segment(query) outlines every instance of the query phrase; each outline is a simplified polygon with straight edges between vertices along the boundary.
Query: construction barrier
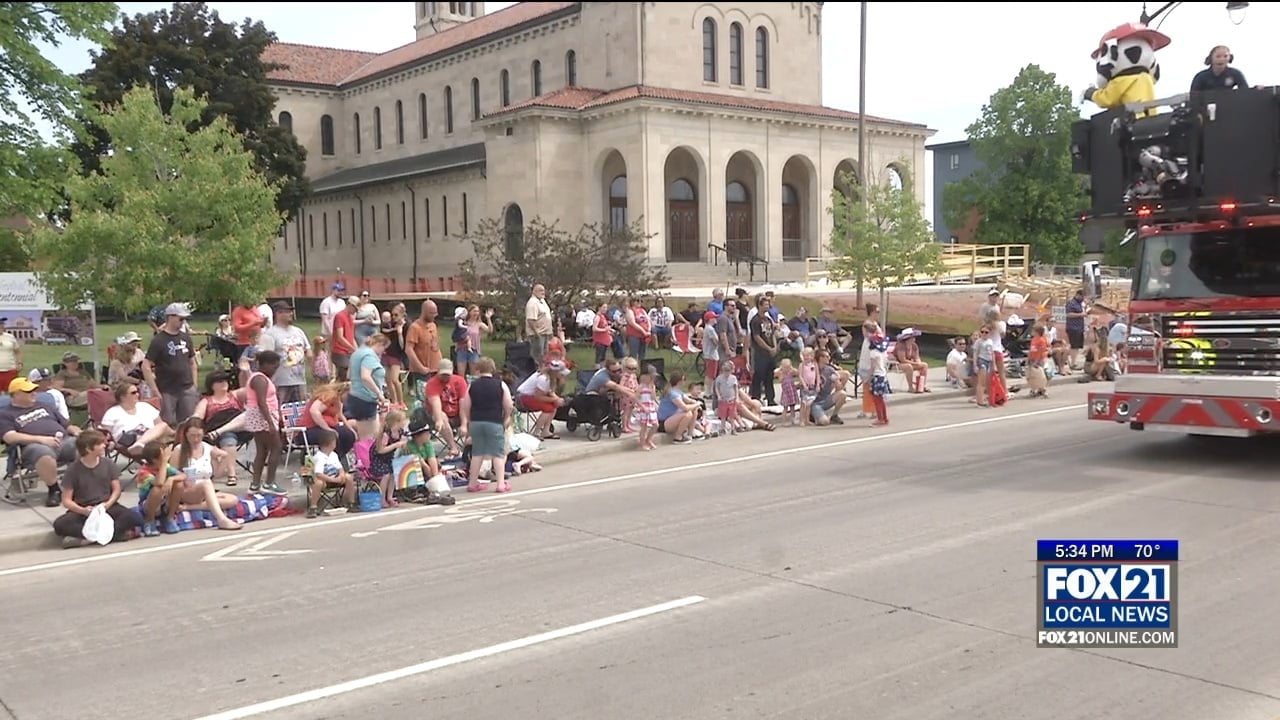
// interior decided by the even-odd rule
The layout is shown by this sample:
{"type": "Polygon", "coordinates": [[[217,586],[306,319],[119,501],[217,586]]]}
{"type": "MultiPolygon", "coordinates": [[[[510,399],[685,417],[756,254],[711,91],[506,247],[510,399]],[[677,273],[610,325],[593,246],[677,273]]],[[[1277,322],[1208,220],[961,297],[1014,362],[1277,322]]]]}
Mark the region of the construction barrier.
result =
{"type": "Polygon", "coordinates": [[[342,283],[346,294],[357,294],[366,290],[375,298],[411,297],[418,295],[459,292],[463,286],[459,277],[421,277],[417,278],[361,277],[350,274],[341,274],[300,276],[291,282],[272,291],[269,297],[312,298],[322,298],[329,295],[335,284],[342,283]]]}

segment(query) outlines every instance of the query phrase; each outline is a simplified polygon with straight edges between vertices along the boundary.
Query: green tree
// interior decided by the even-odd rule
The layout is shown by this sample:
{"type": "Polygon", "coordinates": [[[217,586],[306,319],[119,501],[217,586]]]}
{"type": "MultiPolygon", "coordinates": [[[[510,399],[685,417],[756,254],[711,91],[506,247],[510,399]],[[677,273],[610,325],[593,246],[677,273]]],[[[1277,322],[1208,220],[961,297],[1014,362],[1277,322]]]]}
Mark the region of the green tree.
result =
{"type": "Polygon", "coordinates": [[[100,173],[70,177],[65,190],[72,217],[63,229],[44,227],[31,234],[31,248],[39,280],[59,306],[72,308],[90,299],[131,314],[178,298],[206,308],[261,298],[286,280],[269,266],[269,254],[283,220],[275,207],[277,189],[255,170],[253,158],[224,119],[201,125],[207,104],[188,89],[176,89],[167,116],[148,87],[138,87],[126,94],[120,105],[93,112],[92,120],[114,140],[109,153],[100,159],[100,173]]]}
{"type": "MultiPolygon", "coordinates": [[[[267,73],[279,67],[262,61],[263,51],[277,39],[262,23],[245,19],[240,26],[224,21],[203,2],[178,3],[165,10],[123,18],[106,49],[92,54],[92,66],[81,75],[97,104],[115,105],[135,86],[147,86],[158,95],[162,109],[168,113],[176,88],[189,88],[209,101],[199,122],[206,125],[220,117],[226,118],[242,138],[243,145],[254,154],[257,169],[280,188],[276,206],[285,216],[292,217],[310,191],[305,175],[306,152],[291,132],[274,122],[273,111],[277,99],[267,85],[267,73]]],[[[86,171],[96,170],[98,161],[112,141],[101,128],[90,122],[83,140],[75,148],[86,171]]]]}
{"type": "MultiPolygon", "coordinates": [[[[67,159],[59,147],[48,145],[37,131],[35,116],[52,125],[56,133],[64,131],[80,106],[80,82],[59,70],[41,46],[56,47],[66,38],[101,42],[109,37],[109,24],[118,12],[115,3],[65,2],[0,2],[0,46],[4,60],[0,64],[0,217],[20,215],[33,218],[57,206],[62,179],[68,171],[67,159]]],[[[9,231],[3,244],[12,245],[15,236],[9,231]]]]}
{"type": "MultiPolygon", "coordinates": [[[[901,286],[915,274],[938,274],[942,269],[942,246],[935,242],[928,223],[924,218],[922,205],[912,195],[910,182],[905,182],[903,190],[877,183],[860,188],[866,199],[851,198],[837,188],[832,192],[833,227],[831,245],[836,258],[829,268],[835,280],[854,279],[858,284],[857,304],[862,305],[861,289],[863,281],[868,281],[881,289],[901,286]]],[[[837,186],[856,187],[854,177],[848,175],[840,177],[837,186]]]]}
{"type": "Polygon", "coordinates": [[[1078,215],[1087,205],[1087,196],[1081,179],[1072,173],[1069,150],[1071,125],[1080,115],[1069,88],[1057,83],[1054,75],[1033,64],[1024,67],[1010,85],[994,92],[979,118],[966,129],[976,157],[985,166],[971,177],[944,187],[944,216],[950,227],[963,227],[971,209],[978,209],[980,217],[974,242],[989,244],[1029,244],[1035,261],[1066,264],[1077,261],[1083,251],[1078,240],[1078,215]]]}
{"type": "Polygon", "coordinates": [[[1124,241],[1127,232],[1121,228],[1113,228],[1105,231],[1102,263],[1107,266],[1116,267],[1135,268],[1137,260],[1137,240],[1133,239],[1126,243],[1124,241]]]}
{"type": "Polygon", "coordinates": [[[496,320],[509,329],[523,329],[524,307],[535,283],[546,287],[546,300],[552,308],[576,304],[585,299],[607,299],[656,293],[669,284],[665,269],[648,264],[648,238],[637,224],[616,230],[600,224],[584,225],[575,233],[535,218],[518,230],[492,219],[483,221],[470,237],[475,255],[462,264],[461,273],[464,290],[473,297],[482,297],[498,310],[496,320]]]}

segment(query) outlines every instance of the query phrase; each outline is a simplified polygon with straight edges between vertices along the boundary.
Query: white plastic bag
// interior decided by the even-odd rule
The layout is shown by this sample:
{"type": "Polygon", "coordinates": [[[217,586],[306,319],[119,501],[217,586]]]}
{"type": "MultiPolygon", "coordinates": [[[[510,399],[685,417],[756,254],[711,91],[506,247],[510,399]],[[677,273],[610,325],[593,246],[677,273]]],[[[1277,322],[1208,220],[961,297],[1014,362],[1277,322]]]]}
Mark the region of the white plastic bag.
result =
{"type": "Polygon", "coordinates": [[[108,544],[113,540],[115,530],[113,518],[107,513],[104,505],[99,504],[92,509],[84,524],[82,534],[85,539],[103,546],[108,544]]]}

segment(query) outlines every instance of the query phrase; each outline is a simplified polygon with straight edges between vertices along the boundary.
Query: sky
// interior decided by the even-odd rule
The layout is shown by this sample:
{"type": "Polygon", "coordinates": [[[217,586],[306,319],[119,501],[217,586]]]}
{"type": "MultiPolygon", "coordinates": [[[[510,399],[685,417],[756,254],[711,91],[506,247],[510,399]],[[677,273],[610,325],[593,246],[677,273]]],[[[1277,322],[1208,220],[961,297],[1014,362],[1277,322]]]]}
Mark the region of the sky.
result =
{"type": "MultiPolygon", "coordinates": [[[[1035,62],[1074,90],[1076,97],[1095,80],[1091,54],[1102,34],[1118,24],[1137,20],[1144,6],[1136,2],[1074,3],[923,3],[869,2],[866,111],[872,115],[922,123],[937,131],[930,144],[965,139],[965,128],[976,119],[992,93],[1011,82],[1021,67],[1035,62]]],[[[1173,40],[1159,55],[1162,77],[1156,91],[1161,97],[1185,92],[1212,46],[1229,45],[1237,60],[1235,64],[1252,84],[1277,84],[1277,78],[1263,75],[1265,67],[1280,68],[1280,43],[1275,42],[1274,29],[1280,26],[1280,3],[1254,2],[1237,25],[1222,2],[1179,3],[1155,24],[1173,40]]],[[[412,2],[319,3],[210,2],[225,20],[260,19],[284,41],[383,52],[414,40],[412,2]]],[[[858,111],[859,3],[827,3],[823,10],[823,75],[824,105],[858,111]]],[[[68,43],[47,52],[64,71],[78,73],[90,64],[88,43],[68,43]]],[[[169,7],[169,3],[123,2],[120,9],[129,15],[169,7]]],[[[485,9],[490,13],[514,3],[488,2],[485,9]]],[[[1098,112],[1091,103],[1081,103],[1082,116],[1098,112]]],[[[926,185],[932,182],[931,162],[926,163],[926,185]]],[[[1148,5],[1153,13],[1163,2],[1148,5]]]]}

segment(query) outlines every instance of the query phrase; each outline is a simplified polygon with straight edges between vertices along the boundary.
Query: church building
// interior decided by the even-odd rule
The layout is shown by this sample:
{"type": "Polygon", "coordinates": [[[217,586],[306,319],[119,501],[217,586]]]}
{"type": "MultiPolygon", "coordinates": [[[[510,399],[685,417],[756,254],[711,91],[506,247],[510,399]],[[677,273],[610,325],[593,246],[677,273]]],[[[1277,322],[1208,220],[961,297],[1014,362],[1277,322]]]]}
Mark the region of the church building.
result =
{"type": "MultiPolygon", "coordinates": [[[[858,170],[858,115],[822,106],[822,2],[523,2],[487,15],[484,2],[415,2],[412,7],[417,40],[383,54],[277,42],[265,58],[284,67],[270,73],[278,122],[292,130],[305,147],[313,194],[277,242],[272,260],[280,269],[306,277],[344,275],[395,280],[402,289],[440,290],[473,252],[467,237],[484,218],[499,219],[517,242],[520,228],[536,216],[573,230],[585,223],[644,224],[651,263],[666,264],[674,282],[725,277],[726,257],[765,259],[772,279],[802,278],[806,258],[829,255],[831,193],[841,175],[858,170]]],[[[904,184],[919,198],[924,198],[924,142],[934,132],[919,124],[867,116],[868,181],[904,184]]],[[[856,82],[856,67],[832,69],[856,82]]]]}

